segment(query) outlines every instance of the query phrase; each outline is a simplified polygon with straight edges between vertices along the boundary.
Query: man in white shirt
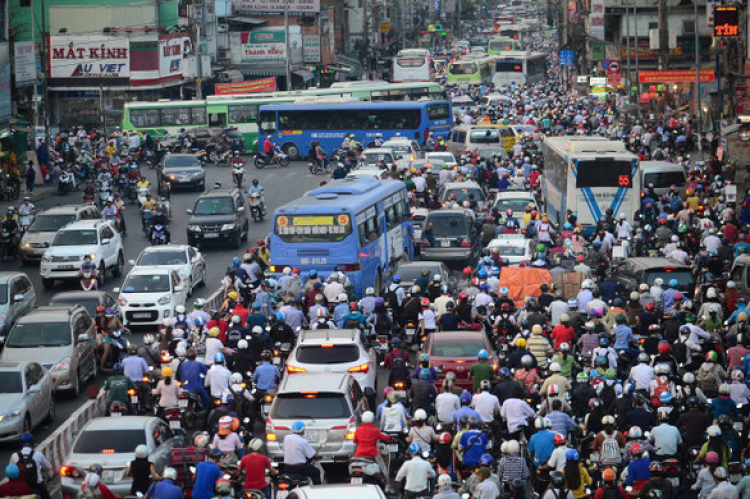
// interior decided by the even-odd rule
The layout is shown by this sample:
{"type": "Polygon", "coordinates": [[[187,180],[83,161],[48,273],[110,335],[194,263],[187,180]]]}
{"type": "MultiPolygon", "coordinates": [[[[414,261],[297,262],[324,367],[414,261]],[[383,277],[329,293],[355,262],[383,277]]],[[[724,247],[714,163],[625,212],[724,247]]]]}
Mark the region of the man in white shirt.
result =
{"type": "Polygon", "coordinates": [[[214,363],[207,373],[205,379],[205,386],[209,387],[210,395],[215,399],[220,399],[223,392],[229,388],[232,373],[224,365],[224,355],[221,353],[217,353],[214,359],[214,363]]]}
{"type": "Polygon", "coordinates": [[[480,384],[481,392],[473,397],[471,405],[481,415],[484,422],[491,424],[494,420],[495,414],[500,414],[501,408],[498,397],[490,393],[490,384],[489,380],[482,380],[480,384]]]}
{"type": "Polygon", "coordinates": [[[435,406],[438,420],[442,423],[452,424],[453,419],[453,413],[460,409],[460,399],[452,390],[453,383],[449,380],[444,380],[441,393],[435,398],[435,406]]]}
{"type": "Polygon", "coordinates": [[[638,357],[639,364],[631,368],[629,377],[635,381],[635,390],[644,390],[644,391],[649,389],[652,381],[656,379],[656,376],[654,372],[654,368],[648,364],[650,359],[649,355],[644,352],[641,352],[638,357]]]}
{"type": "Polygon", "coordinates": [[[293,433],[286,436],[283,440],[284,462],[284,470],[288,473],[300,474],[312,478],[314,485],[322,484],[319,470],[314,466],[308,463],[308,459],[319,458],[320,454],[313,449],[303,435],[305,430],[306,425],[301,421],[297,421],[292,426],[293,433]]]}
{"type": "Polygon", "coordinates": [[[417,444],[413,443],[409,446],[408,453],[411,457],[411,459],[403,463],[394,480],[398,482],[405,479],[404,492],[404,499],[414,499],[418,497],[428,495],[428,490],[429,480],[435,477],[435,472],[430,463],[421,458],[421,447],[417,444]]]}
{"type": "Polygon", "coordinates": [[[523,400],[515,398],[509,398],[503,402],[500,413],[508,428],[509,433],[512,434],[523,429],[528,423],[527,422],[528,418],[535,416],[534,410],[523,400]]]}

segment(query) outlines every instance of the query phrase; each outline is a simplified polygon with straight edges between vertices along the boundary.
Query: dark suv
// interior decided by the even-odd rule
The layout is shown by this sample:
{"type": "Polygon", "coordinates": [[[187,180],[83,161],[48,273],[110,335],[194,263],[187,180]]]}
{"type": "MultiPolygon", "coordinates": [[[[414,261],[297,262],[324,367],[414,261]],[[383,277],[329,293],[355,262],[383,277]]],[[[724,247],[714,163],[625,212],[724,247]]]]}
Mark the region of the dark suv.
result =
{"type": "Polygon", "coordinates": [[[637,291],[640,284],[645,283],[652,286],[657,278],[661,278],[665,285],[672,280],[677,280],[678,284],[677,288],[682,292],[693,294],[695,287],[696,278],[690,267],[671,259],[660,257],[634,257],[626,259],[614,269],[615,278],[621,285],[626,292],[637,291]]]}
{"type": "Polygon", "coordinates": [[[241,192],[234,188],[223,188],[219,187],[203,194],[199,197],[193,209],[186,212],[191,216],[187,228],[187,238],[189,246],[202,247],[205,243],[216,242],[229,242],[238,249],[243,241],[247,240],[249,225],[246,204],[241,192]]]}

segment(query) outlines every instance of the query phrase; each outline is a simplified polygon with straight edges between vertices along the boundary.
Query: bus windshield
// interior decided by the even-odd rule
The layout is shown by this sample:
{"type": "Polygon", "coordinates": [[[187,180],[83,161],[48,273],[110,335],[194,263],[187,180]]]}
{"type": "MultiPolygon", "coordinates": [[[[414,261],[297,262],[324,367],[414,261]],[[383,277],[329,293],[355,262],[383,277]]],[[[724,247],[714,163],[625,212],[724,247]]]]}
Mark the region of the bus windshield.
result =
{"type": "Polygon", "coordinates": [[[486,129],[484,130],[476,130],[470,132],[470,143],[475,144],[485,144],[500,143],[500,135],[499,130],[493,129],[486,129]]]}
{"type": "Polygon", "coordinates": [[[577,165],[576,188],[617,187],[622,187],[629,188],[632,186],[631,175],[632,166],[630,162],[626,161],[613,161],[607,158],[597,159],[578,161],[577,165]]]}
{"type": "Polygon", "coordinates": [[[507,60],[500,60],[496,62],[496,72],[523,72],[523,65],[521,61],[507,60]]]}
{"type": "Polygon", "coordinates": [[[280,237],[285,243],[322,243],[341,242],[353,232],[349,215],[317,214],[305,214],[303,215],[277,215],[274,226],[274,234],[280,237]]]}
{"type": "Polygon", "coordinates": [[[511,43],[502,41],[493,41],[489,43],[489,50],[498,51],[508,51],[513,50],[513,46],[511,43]]]}
{"type": "Polygon", "coordinates": [[[397,65],[404,68],[415,68],[420,67],[424,65],[426,61],[424,58],[412,57],[407,58],[397,58],[396,61],[397,65]]]}
{"type": "Polygon", "coordinates": [[[478,69],[476,63],[455,63],[450,66],[450,72],[455,75],[467,75],[476,73],[478,69]]]}

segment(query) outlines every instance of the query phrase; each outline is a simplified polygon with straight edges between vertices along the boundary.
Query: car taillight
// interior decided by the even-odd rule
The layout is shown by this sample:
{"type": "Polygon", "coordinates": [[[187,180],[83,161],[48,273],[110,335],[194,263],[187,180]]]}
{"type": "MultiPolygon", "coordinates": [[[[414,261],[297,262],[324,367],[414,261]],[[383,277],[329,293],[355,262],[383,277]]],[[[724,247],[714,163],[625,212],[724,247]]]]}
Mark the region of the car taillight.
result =
{"type": "Polygon", "coordinates": [[[304,368],[288,365],[287,368],[287,374],[303,373],[308,371],[304,368]]]}
{"type": "Polygon", "coordinates": [[[270,265],[270,271],[275,273],[278,272],[282,272],[283,270],[283,266],[274,265],[270,265]]]}
{"type": "Polygon", "coordinates": [[[420,242],[420,247],[430,247],[430,243],[425,239],[422,239],[420,242]]]}
{"type": "Polygon", "coordinates": [[[471,243],[470,239],[467,238],[462,241],[461,246],[465,248],[469,248],[471,247],[471,243]]]}
{"type": "Polygon", "coordinates": [[[127,393],[128,393],[128,395],[132,396],[136,394],[136,393],[135,389],[129,389],[127,393]]]}
{"type": "Polygon", "coordinates": [[[361,268],[359,263],[354,263],[352,264],[347,264],[339,265],[340,268],[343,268],[344,271],[359,271],[361,268]]]}
{"type": "Polygon", "coordinates": [[[60,476],[72,478],[81,478],[82,476],[81,472],[77,468],[73,466],[62,466],[60,469],[60,476]]]}
{"type": "Polygon", "coordinates": [[[369,363],[363,363],[363,364],[349,368],[347,372],[358,373],[367,373],[369,370],[369,363]]]}

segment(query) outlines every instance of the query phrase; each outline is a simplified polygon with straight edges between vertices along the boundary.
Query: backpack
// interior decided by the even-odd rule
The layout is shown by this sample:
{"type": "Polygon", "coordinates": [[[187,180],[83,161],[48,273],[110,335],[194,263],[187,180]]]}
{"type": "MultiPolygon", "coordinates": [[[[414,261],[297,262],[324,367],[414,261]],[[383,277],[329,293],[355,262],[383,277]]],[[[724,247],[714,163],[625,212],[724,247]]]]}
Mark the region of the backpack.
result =
{"type": "Polygon", "coordinates": [[[242,338],[241,332],[237,329],[233,329],[227,332],[227,342],[235,342],[233,343],[239,342],[242,338]]]}
{"type": "Polygon", "coordinates": [[[718,390],[719,384],[719,380],[714,370],[705,370],[701,368],[697,372],[696,377],[697,383],[699,388],[704,392],[714,392],[718,390]]]}
{"type": "Polygon", "coordinates": [[[391,373],[391,378],[395,380],[403,380],[408,379],[409,375],[409,371],[404,360],[402,356],[398,355],[394,355],[391,373]]]}
{"type": "Polygon", "coordinates": [[[384,300],[387,305],[391,310],[396,311],[400,310],[398,303],[398,298],[395,290],[388,288],[384,294],[384,300]]]}
{"type": "Polygon", "coordinates": [[[611,486],[605,485],[602,496],[602,499],[622,499],[621,495],[617,486],[613,485],[611,486]]]}
{"type": "Polygon", "coordinates": [[[350,319],[347,319],[343,326],[343,329],[359,329],[360,327],[360,321],[356,319],[352,318],[348,318],[350,319]]]}
{"type": "Polygon", "coordinates": [[[651,401],[655,408],[661,407],[660,399],[659,396],[663,393],[669,391],[669,379],[665,380],[663,383],[660,381],[660,377],[657,377],[655,381],[656,381],[656,388],[654,389],[654,393],[651,401]]]}
{"type": "Polygon", "coordinates": [[[181,329],[184,331],[188,331],[189,327],[188,328],[187,316],[185,315],[179,315],[174,318],[174,322],[173,329],[181,329]]]}
{"type": "Polygon", "coordinates": [[[19,479],[23,481],[32,488],[36,488],[38,484],[38,475],[37,464],[33,458],[35,451],[31,450],[30,454],[25,454],[21,451],[17,452],[18,460],[16,463],[19,469],[19,479]]]}
{"type": "Polygon", "coordinates": [[[390,331],[391,325],[387,317],[380,314],[376,314],[375,323],[375,330],[377,334],[388,334],[390,331]]]}
{"type": "Polygon", "coordinates": [[[610,436],[604,433],[604,440],[601,447],[600,454],[600,464],[606,466],[611,466],[620,465],[622,462],[622,454],[620,450],[620,446],[616,438],[617,433],[613,432],[610,436]]]}
{"type": "Polygon", "coordinates": [[[330,329],[328,323],[328,321],[323,321],[325,322],[318,322],[315,329],[330,329]]]}

